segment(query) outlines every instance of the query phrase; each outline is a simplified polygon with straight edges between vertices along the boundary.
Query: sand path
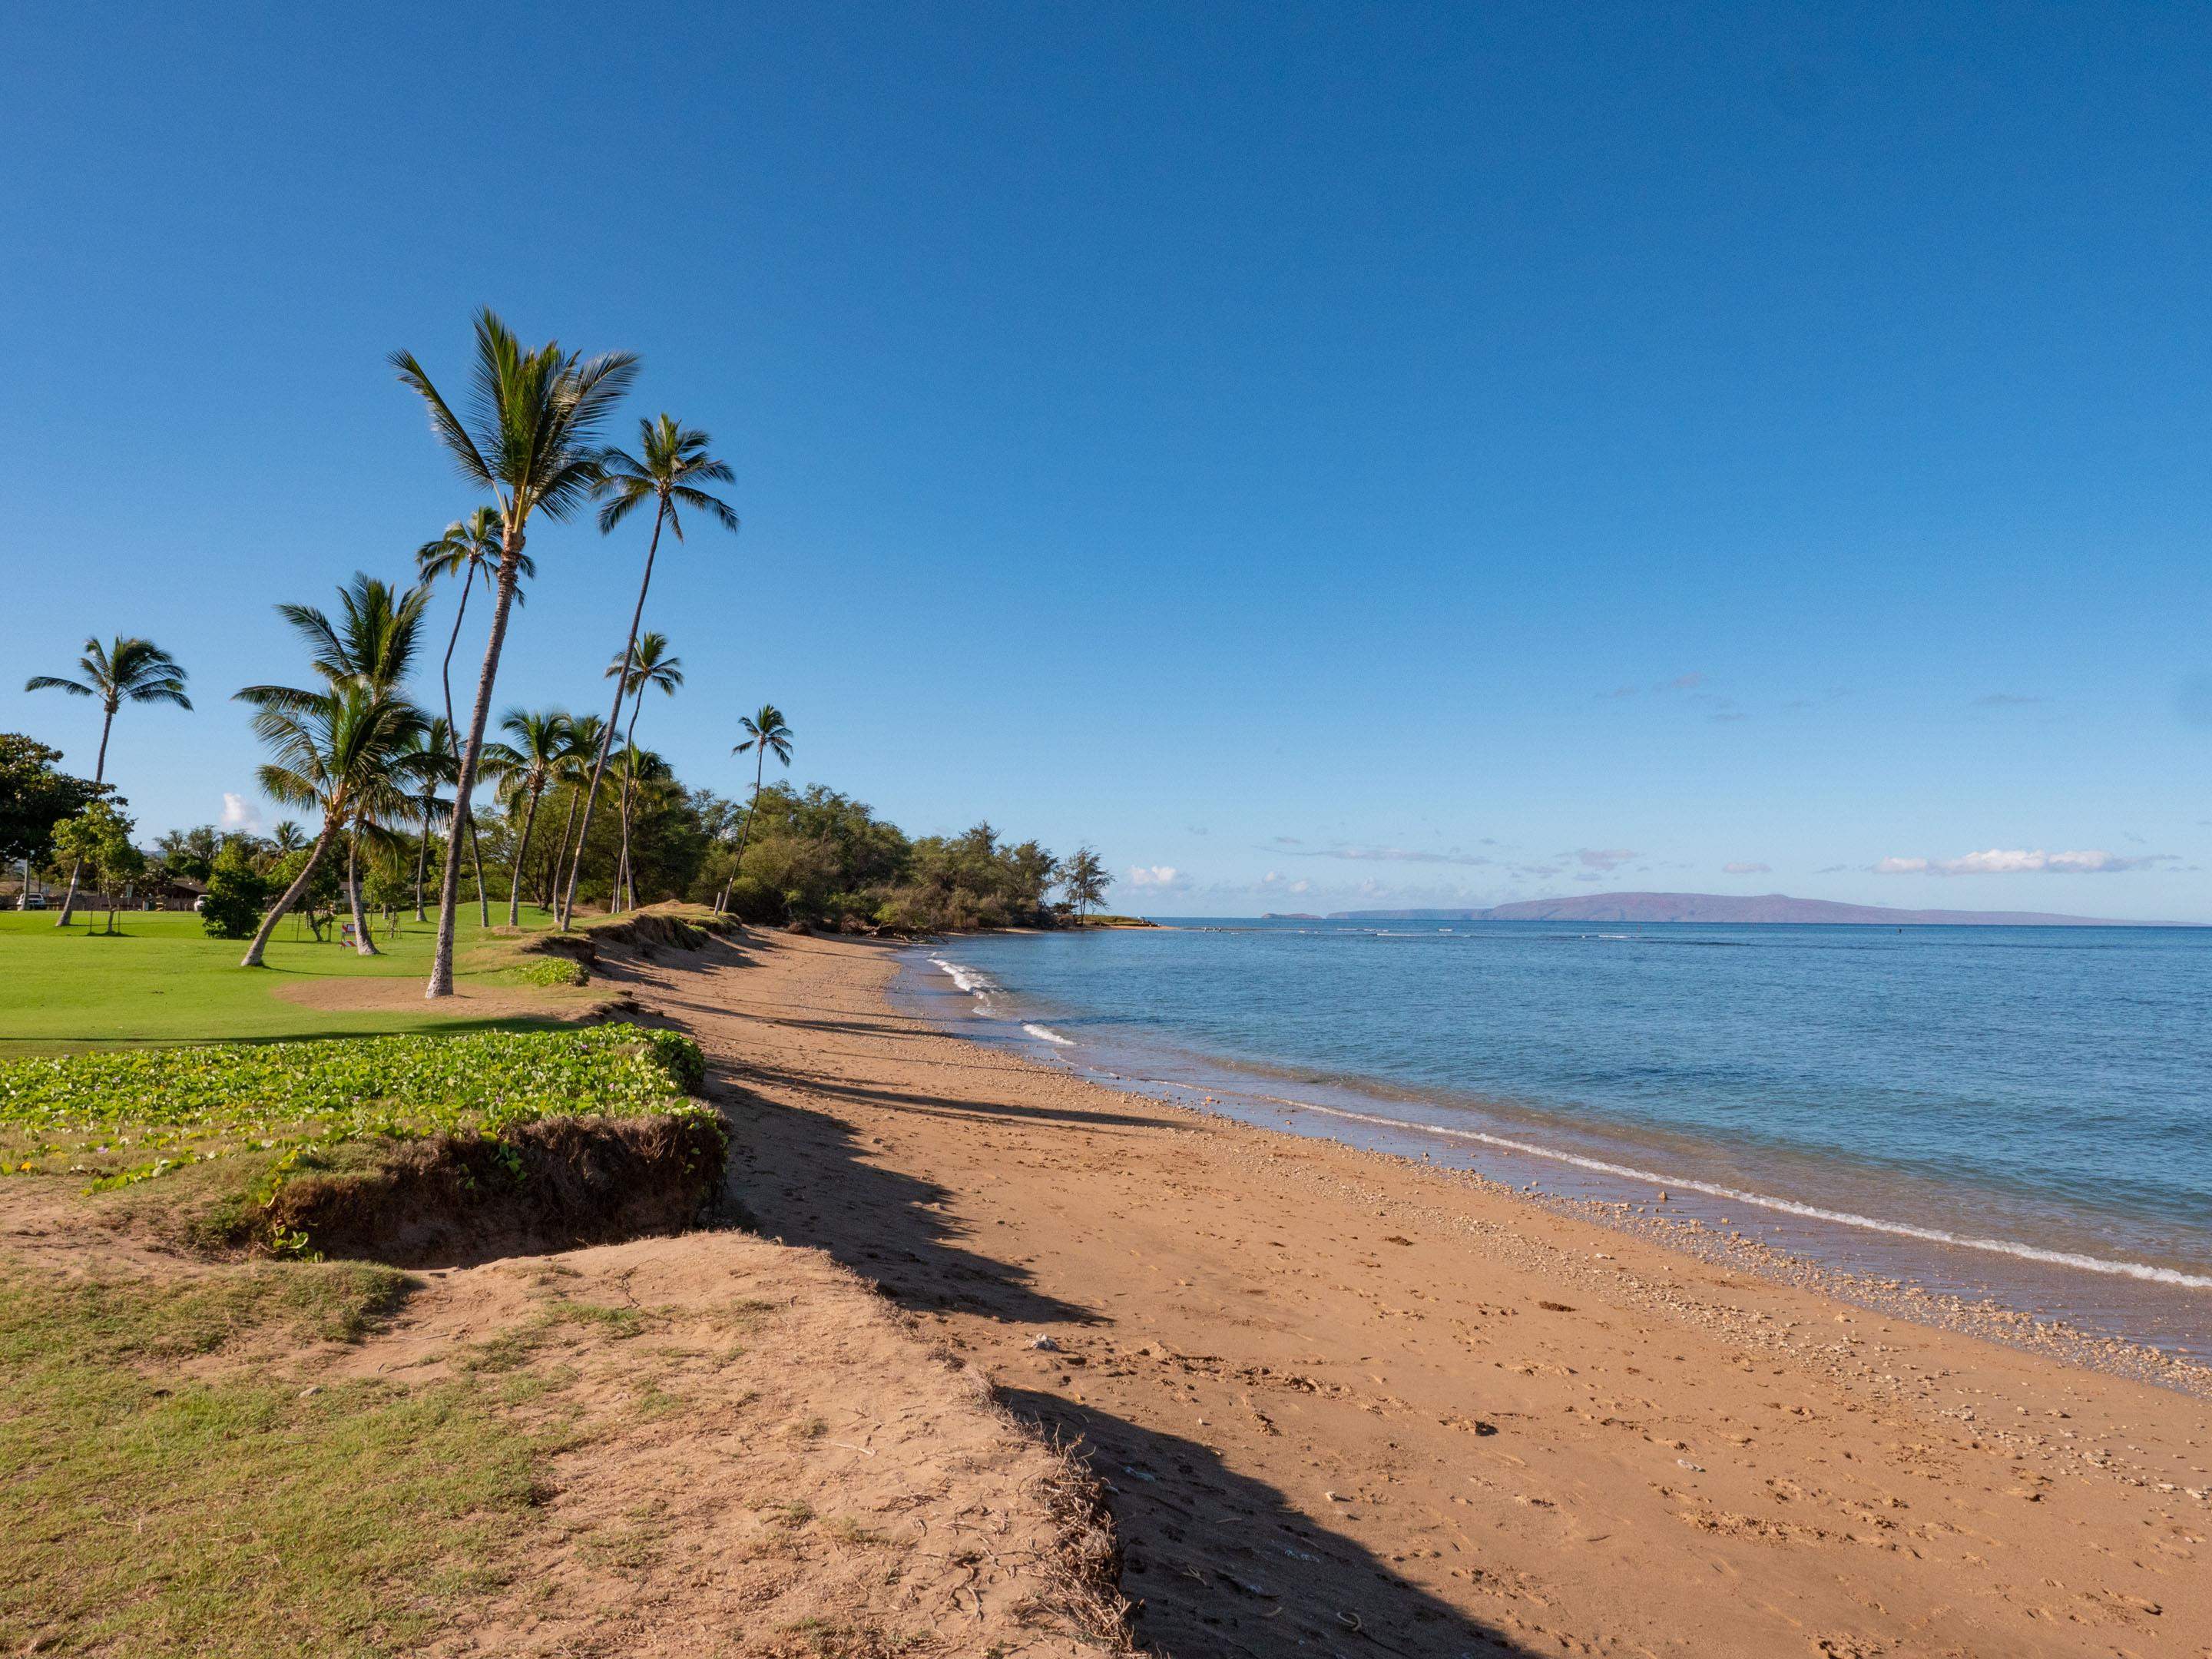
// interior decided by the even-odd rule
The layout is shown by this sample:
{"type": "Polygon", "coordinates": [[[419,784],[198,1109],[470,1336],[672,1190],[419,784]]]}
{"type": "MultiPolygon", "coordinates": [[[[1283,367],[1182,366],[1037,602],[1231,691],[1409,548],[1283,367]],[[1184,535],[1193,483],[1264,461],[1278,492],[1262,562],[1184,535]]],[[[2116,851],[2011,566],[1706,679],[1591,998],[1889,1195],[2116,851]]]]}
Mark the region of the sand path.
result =
{"type": "Polygon", "coordinates": [[[1471,1179],[1152,1104],[932,1030],[886,1004],[892,953],[868,944],[758,935],[699,959],[624,967],[643,1005],[699,1036],[737,1133],[733,1194],[763,1232],[830,1250],[994,1376],[1016,1412],[1085,1447],[1109,1484],[1142,1641],[1182,1659],[1241,1654],[2212,1655],[2212,1408],[2191,1397],[1858,1310],[1533,1207],[1471,1179]]]}

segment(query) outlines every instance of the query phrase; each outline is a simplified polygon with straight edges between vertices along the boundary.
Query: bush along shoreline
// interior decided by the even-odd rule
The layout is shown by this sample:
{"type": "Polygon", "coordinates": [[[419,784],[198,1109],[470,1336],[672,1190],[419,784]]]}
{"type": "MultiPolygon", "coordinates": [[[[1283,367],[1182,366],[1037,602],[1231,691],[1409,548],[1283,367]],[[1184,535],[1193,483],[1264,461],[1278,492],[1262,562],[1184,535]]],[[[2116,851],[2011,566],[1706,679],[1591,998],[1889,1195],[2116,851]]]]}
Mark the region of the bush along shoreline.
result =
{"type": "Polygon", "coordinates": [[[0,1064],[0,1157],[11,1176],[76,1178],[88,1195],[119,1203],[125,1214],[202,1248],[282,1255],[348,1255],[418,1266],[504,1249],[552,1249],[688,1224],[719,1191],[728,1146],[720,1116],[696,1098],[705,1068],[697,1045],[679,1033],[617,1024],[560,1030],[390,1036],[69,1055],[0,1064]]]}

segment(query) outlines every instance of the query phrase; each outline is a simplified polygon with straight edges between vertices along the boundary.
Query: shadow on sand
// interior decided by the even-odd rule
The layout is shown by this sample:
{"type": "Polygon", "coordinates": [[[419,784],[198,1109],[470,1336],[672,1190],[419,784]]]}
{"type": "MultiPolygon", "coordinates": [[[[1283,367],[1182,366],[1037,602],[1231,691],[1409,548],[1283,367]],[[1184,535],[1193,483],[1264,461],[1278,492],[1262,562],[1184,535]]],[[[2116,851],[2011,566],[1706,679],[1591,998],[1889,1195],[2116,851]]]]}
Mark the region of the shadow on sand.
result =
{"type": "MultiPolygon", "coordinates": [[[[1103,1480],[1123,1553],[1122,1590],[1136,1606],[1135,1630],[1146,1651],[1185,1659],[1291,1655],[1392,1655],[1437,1659],[1538,1653],[1437,1597],[1352,1536],[1358,1506],[1346,1510],[1342,1528],[1321,1526],[1272,1486],[1226,1468],[1208,1447],[1047,1390],[1002,1388],[999,1398],[1049,1437],[1079,1452],[1103,1480]]],[[[886,1298],[918,1313],[957,1313],[1024,1326],[1107,1323],[1102,1313],[1039,1291],[1026,1269],[983,1253],[947,1206],[954,1194],[930,1182],[867,1162],[854,1127],[832,1115],[770,1102],[747,1085],[763,1082],[921,1115],[1079,1121],[1089,1129],[1166,1122],[1142,1114],[1073,1114],[884,1091],[750,1066],[741,1079],[722,1066],[710,1070],[710,1089],[734,1125],[730,1196],[747,1224],[792,1243],[819,1248],[875,1283],[886,1298]]]]}

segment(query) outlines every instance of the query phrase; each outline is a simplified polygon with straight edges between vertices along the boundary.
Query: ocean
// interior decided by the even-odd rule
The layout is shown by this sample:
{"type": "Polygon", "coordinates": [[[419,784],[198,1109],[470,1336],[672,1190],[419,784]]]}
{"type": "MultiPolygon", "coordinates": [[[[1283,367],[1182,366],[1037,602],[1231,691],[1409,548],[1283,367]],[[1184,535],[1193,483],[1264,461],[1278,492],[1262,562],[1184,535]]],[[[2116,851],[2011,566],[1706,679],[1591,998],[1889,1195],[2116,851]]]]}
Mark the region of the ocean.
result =
{"type": "Polygon", "coordinates": [[[1109,1082],[1200,1101],[1231,1115],[1455,1165],[1562,1196],[1654,1197],[1836,1267],[1905,1279],[2198,1356],[2212,1347],[2212,929],[1248,921],[1206,919],[1152,929],[964,936],[907,953],[905,995],[961,1034],[1006,1043],[1109,1082]]]}

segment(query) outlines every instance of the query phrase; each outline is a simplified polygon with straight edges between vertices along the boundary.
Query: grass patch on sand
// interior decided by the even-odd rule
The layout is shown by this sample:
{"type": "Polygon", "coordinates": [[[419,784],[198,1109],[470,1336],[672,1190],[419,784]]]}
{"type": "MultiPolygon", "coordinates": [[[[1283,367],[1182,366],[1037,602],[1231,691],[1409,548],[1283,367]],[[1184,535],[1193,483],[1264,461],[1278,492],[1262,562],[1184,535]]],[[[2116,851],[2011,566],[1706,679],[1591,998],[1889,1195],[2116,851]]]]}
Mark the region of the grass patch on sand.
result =
{"type": "Polygon", "coordinates": [[[236,1269],[184,1284],[58,1276],[21,1262],[0,1273],[0,1651],[68,1654],[381,1655],[413,1651],[470,1597],[507,1580],[534,1530],[539,1467],[553,1442],[451,1382],[414,1389],[354,1378],[303,1382],[301,1352],[358,1339],[404,1299],[406,1280],[389,1270],[349,1263],[236,1269]]]}
{"type": "MultiPolygon", "coordinates": [[[[324,1006],[275,994],[278,989],[332,981],[426,980],[434,939],[434,925],[404,920],[396,933],[376,933],[380,956],[364,958],[347,945],[316,942],[303,926],[281,922],[260,970],[238,968],[245,943],[207,938],[197,916],[187,913],[118,913],[116,938],[80,923],[58,930],[51,914],[0,912],[0,1055],[65,1052],[85,1048],[393,1033],[434,1033],[532,1024],[528,1015],[489,1019],[462,998],[435,1004],[393,994],[392,1006],[356,1008],[324,1006]]],[[[559,988],[569,982],[520,980],[514,970],[539,959],[526,953],[532,938],[550,930],[550,919],[526,906],[520,929],[481,927],[471,906],[457,921],[457,979],[463,988],[545,985],[543,1024],[570,1015],[576,994],[559,988]]]]}

